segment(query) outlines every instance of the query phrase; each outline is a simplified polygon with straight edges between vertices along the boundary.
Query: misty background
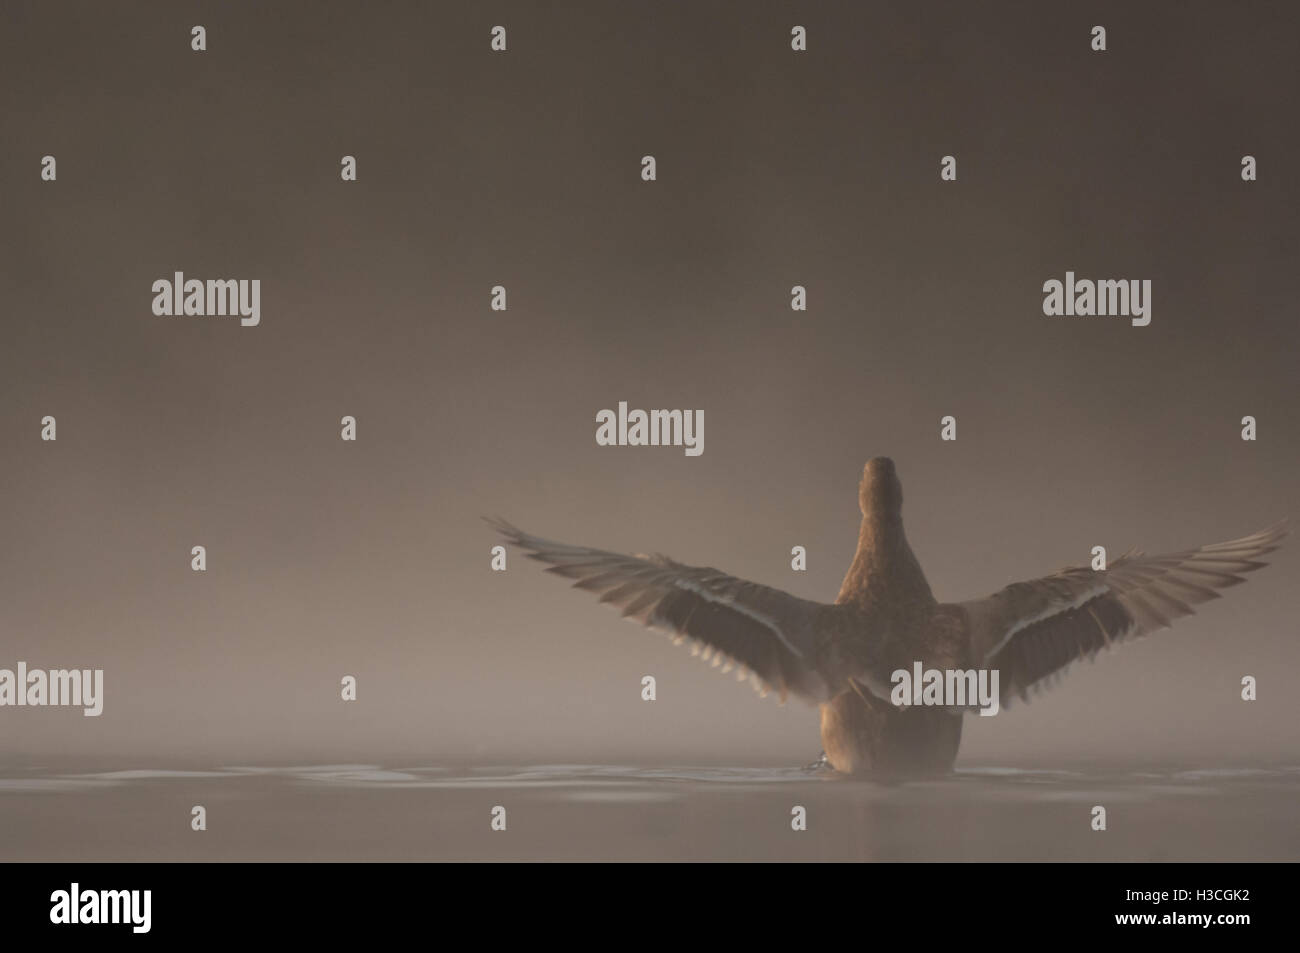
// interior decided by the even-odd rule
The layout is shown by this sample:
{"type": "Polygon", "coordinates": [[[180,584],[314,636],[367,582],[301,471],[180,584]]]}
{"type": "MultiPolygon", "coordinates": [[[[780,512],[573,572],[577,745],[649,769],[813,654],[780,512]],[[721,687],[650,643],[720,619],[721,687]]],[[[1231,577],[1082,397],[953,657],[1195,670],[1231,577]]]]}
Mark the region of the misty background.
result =
{"type": "MultiPolygon", "coordinates": [[[[907,533],[939,599],[966,599],[1088,559],[1091,547],[1174,551],[1243,535],[1297,513],[1296,274],[1300,229],[1293,4],[1100,3],[1069,11],[1034,3],[455,4],[7,3],[0,32],[0,312],[0,667],[104,668],[104,715],[49,708],[0,710],[4,755],[158,761],[535,760],[800,764],[820,751],[817,710],[794,700],[781,708],[511,553],[508,573],[490,572],[488,514],[554,539],[626,552],[657,552],[830,602],[855,549],[860,467],[873,454],[894,457],[905,489],[907,533]],[[1152,279],[1152,322],[1043,316],[1041,284],[1070,270],[1081,278],[1152,279]],[[623,399],[632,407],[704,409],[706,449],[597,447],[594,415],[623,399]],[[153,280],[185,276],[262,280],[262,321],[152,315],[153,280]],[[792,285],[808,287],[808,312],[789,310],[792,285]],[[357,157],[358,182],[339,181],[341,156],[357,157]],[[488,49],[494,24],[508,28],[508,53],[488,49]],[[808,28],[808,53],[790,51],[792,25],[808,28]],[[957,417],[958,441],[939,441],[940,417],[957,417]],[[791,546],[808,548],[808,572],[790,571],[791,546]],[[340,678],[358,677],[358,701],[340,701],[340,678]],[[358,441],[339,440],[341,416],[357,417],[358,441]],[[495,284],[508,288],[508,312],[488,309],[495,284]],[[208,52],[190,51],[192,25],[206,26],[208,52]],[[1244,154],[1258,157],[1259,181],[1240,180],[1244,154]],[[192,546],[207,547],[208,572],[190,571],[192,546]],[[1092,25],[1107,27],[1108,51],[1091,52],[1092,25]],[[657,157],[658,182],[639,179],[644,154],[657,157]],[[940,182],[940,157],[952,154],[959,180],[940,182]],[[58,418],[58,442],[40,441],[44,415],[58,418]],[[1245,414],[1258,418],[1258,442],[1239,439],[1245,414]],[[40,181],[45,154],[57,158],[58,182],[40,181]],[[658,701],[639,698],[645,674],[657,677],[658,701]]],[[[1246,764],[1295,758],[1299,667],[1295,542],[1267,568],[1175,627],[1076,667],[1054,691],[993,718],[967,718],[960,764],[1115,759],[1246,764]],[[1259,701],[1239,700],[1245,674],[1259,678],[1259,701]]]]}

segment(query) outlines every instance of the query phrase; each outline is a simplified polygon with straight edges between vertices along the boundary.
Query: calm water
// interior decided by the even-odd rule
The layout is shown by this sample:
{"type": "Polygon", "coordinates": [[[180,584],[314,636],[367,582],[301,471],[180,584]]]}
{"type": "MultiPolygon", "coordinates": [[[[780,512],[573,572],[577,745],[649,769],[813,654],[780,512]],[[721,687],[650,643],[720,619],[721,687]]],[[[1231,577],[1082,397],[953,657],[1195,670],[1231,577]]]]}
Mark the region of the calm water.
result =
{"type": "Polygon", "coordinates": [[[0,861],[273,860],[857,860],[866,861],[961,860],[1299,860],[1300,856],[1300,766],[1244,769],[1042,770],[970,766],[946,779],[888,785],[812,775],[798,768],[703,768],[553,764],[472,768],[342,765],[171,770],[131,769],[77,773],[36,766],[0,766],[0,861]],[[190,831],[190,809],[196,803],[207,808],[208,830],[190,831]],[[1091,807],[1107,807],[1108,831],[1090,830],[1091,807]],[[799,804],[807,810],[807,831],[791,831],[791,808],[799,804]],[[507,809],[507,831],[491,831],[490,814],[497,804],[507,809]]]}

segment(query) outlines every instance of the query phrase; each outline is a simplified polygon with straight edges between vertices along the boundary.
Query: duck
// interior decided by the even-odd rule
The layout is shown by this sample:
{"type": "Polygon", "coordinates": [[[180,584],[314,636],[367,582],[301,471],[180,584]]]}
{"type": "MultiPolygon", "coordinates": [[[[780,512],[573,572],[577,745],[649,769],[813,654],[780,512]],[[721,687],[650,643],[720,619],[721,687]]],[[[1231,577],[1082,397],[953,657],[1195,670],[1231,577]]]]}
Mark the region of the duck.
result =
{"type": "Polygon", "coordinates": [[[1246,537],[1158,556],[1133,550],[1100,569],[1094,563],[1011,584],[985,598],[953,603],[938,602],[903,529],[903,487],[892,459],[874,456],[865,464],[859,486],[860,523],[856,550],[834,603],[812,601],[714,569],[686,565],[662,555],[627,555],[535,537],[500,519],[487,520],[506,541],[632,621],[666,633],[714,665],[751,681],[761,694],[798,698],[819,707],[823,766],[839,775],[908,776],[943,774],[954,770],[965,718],[975,702],[919,704],[895,691],[895,674],[916,668],[943,672],[994,671],[1000,708],[1026,701],[1058,680],[1073,663],[1165,628],[1267,564],[1261,557],[1276,550],[1286,533],[1285,521],[1246,537]]]}

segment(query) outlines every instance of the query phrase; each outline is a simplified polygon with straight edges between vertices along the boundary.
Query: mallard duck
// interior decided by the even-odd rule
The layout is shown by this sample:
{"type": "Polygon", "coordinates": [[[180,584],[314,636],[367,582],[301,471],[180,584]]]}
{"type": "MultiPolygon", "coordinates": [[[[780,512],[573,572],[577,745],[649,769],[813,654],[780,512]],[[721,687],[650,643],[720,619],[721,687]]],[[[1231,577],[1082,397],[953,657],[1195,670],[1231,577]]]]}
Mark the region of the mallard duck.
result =
{"type": "Polygon", "coordinates": [[[628,555],[554,542],[528,534],[504,521],[490,520],[506,540],[620,611],[624,617],[670,633],[678,643],[691,639],[698,654],[724,668],[737,667],[764,694],[793,695],[820,706],[824,761],[841,774],[924,774],[950,771],[959,749],[963,716],[974,704],[898,705],[894,676],[919,664],[929,671],[996,671],[1000,707],[1025,699],[1061,675],[1072,662],[1165,627],[1262,566],[1261,557],[1277,548],[1286,531],[1281,524],[1246,537],[1165,555],[1126,554],[1102,570],[1083,565],[1011,585],[982,600],[939,604],[903,531],[903,489],[892,460],[879,456],[866,462],[858,492],[862,515],[856,553],[833,605],[810,601],[712,569],[687,566],[661,555],[628,555]]]}

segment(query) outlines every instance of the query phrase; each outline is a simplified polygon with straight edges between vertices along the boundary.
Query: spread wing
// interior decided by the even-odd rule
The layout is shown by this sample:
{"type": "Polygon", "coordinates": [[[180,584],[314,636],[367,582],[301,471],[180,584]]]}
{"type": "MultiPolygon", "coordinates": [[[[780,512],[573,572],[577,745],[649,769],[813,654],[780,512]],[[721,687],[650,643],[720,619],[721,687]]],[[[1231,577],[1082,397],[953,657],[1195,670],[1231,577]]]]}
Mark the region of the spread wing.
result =
{"type": "Polygon", "coordinates": [[[1193,613],[1193,606],[1220,597],[1217,591],[1246,581],[1239,575],[1265,566],[1259,558],[1277,549],[1286,531],[1282,524],[1246,537],[1169,555],[1126,554],[1101,572],[1084,567],[1071,568],[1036,580],[1015,583],[985,599],[961,604],[969,616],[973,654],[980,666],[998,670],[1003,706],[1014,696],[1026,701],[1030,688],[1043,688],[1075,660],[1092,657],[1102,648],[1167,627],[1176,619],[1193,613]]]}
{"type": "Polygon", "coordinates": [[[574,580],[573,586],[596,593],[601,601],[621,610],[624,617],[673,634],[675,643],[693,639],[693,652],[727,669],[739,665],[739,680],[749,675],[761,693],[776,691],[784,701],[789,692],[817,703],[830,697],[827,675],[818,669],[822,641],[818,623],[833,607],[798,598],[780,590],[745,581],[713,569],[683,565],[663,556],[630,556],[597,549],[564,544],[532,536],[501,520],[488,520],[509,542],[527,551],[530,558],[551,564],[546,571],[574,580]]]}

